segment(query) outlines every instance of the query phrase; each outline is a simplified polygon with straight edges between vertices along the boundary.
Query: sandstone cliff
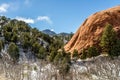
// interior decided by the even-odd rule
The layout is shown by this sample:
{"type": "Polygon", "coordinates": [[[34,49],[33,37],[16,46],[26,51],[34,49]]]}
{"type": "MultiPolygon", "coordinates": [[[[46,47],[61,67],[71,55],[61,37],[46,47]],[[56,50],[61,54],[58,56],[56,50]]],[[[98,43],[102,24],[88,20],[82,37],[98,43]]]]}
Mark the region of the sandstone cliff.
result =
{"type": "Polygon", "coordinates": [[[85,48],[89,47],[93,45],[96,45],[97,46],[99,42],[99,40],[102,34],[104,28],[107,22],[108,23],[112,25],[113,25],[115,32],[116,30],[119,38],[120,36],[120,6],[116,6],[116,7],[111,8],[103,11],[97,12],[86,19],[84,22],[79,28],[70,41],[66,44],[64,48],[65,48],[66,51],[73,52],[75,48],[77,51],[78,49],[79,54],[83,48],[85,48]]]}

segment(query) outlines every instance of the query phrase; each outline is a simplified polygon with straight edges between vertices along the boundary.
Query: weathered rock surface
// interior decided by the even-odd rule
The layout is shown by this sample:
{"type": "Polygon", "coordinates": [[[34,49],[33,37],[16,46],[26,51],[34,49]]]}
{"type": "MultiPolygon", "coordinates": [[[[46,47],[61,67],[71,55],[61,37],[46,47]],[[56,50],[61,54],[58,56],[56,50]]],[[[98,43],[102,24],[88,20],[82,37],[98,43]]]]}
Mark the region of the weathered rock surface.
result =
{"type": "Polygon", "coordinates": [[[83,48],[85,48],[89,47],[93,45],[96,45],[97,46],[99,42],[99,40],[102,34],[104,28],[106,24],[107,23],[111,24],[114,28],[114,29],[117,33],[119,38],[120,38],[120,6],[118,6],[105,10],[98,12],[97,12],[86,19],[84,22],[77,31],[72,38],[65,46],[66,47],[64,47],[66,51],[73,52],[75,48],[77,51],[78,49],[79,54],[83,48]]]}

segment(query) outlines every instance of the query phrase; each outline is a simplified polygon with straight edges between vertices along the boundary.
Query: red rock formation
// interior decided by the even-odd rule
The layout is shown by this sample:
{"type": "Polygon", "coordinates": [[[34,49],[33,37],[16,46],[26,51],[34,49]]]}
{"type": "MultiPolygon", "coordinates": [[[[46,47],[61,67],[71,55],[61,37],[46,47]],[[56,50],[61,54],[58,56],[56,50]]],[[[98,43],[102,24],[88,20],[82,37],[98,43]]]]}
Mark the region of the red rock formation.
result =
{"type": "Polygon", "coordinates": [[[101,37],[103,30],[106,24],[107,23],[111,24],[114,28],[115,31],[117,31],[119,38],[120,36],[120,6],[118,6],[102,11],[98,12],[94,14],[89,17],[84,22],[77,31],[72,38],[65,46],[66,47],[64,47],[66,51],[71,52],[75,51],[74,50],[74,49],[78,50],[79,54],[83,48],[86,48],[93,45],[98,45],[100,37],[101,37]]]}

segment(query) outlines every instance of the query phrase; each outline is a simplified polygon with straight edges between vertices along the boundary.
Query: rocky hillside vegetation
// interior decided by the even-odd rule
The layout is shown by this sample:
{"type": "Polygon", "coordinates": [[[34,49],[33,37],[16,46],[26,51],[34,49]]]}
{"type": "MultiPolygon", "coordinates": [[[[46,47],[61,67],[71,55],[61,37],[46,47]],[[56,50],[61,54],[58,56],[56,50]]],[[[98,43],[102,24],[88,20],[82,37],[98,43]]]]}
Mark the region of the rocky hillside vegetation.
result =
{"type": "Polygon", "coordinates": [[[74,35],[72,38],[73,33],[69,35],[65,33],[62,33],[58,35],[52,35],[45,34],[37,29],[32,27],[28,24],[22,21],[19,21],[15,19],[6,18],[5,16],[0,16],[0,79],[15,80],[120,80],[120,35],[119,37],[120,29],[120,6],[116,6],[118,7],[110,8],[110,9],[98,12],[89,17],[82,25],[74,35]],[[71,40],[68,42],[66,41],[71,40]]]}
{"type": "MultiPolygon", "coordinates": [[[[58,68],[60,74],[64,74],[68,72],[70,67],[70,55],[65,52],[63,48],[63,47],[65,43],[64,41],[70,39],[70,36],[72,35],[64,36],[65,35],[60,36],[54,35],[56,36],[50,36],[46,34],[42,33],[42,32],[35,28],[33,28],[28,24],[22,21],[19,21],[15,19],[11,19],[4,16],[0,16],[0,58],[1,64],[2,64],[0,68],[6,76],[10,78],[15,78],[11,80],[19,80],[14,73],[14,71],[20,71],[16,68],[21,68],[23,72],[22,75],[24,75],[28,73],[31,75],[32,73],[33,75],[32,70],[34,70],[34,66],[36,67],[35,69],[37,69],[37,66],[35,66],[40,64],[35,64],[40,61],[41,64],[41,61],[44,62],[44,65],[40,65],[43,66],[45,66],[45,64],[49,63],[53,64],[57,68],[58,68]],[[30,65],[31,69],[29,71],[29,67],[30,65]],[[30,71],[31,71],[31,73],[27,72],[30,71]]],[[[22,78],[25,80],[26,80],[26,77],[22,78]]]]}

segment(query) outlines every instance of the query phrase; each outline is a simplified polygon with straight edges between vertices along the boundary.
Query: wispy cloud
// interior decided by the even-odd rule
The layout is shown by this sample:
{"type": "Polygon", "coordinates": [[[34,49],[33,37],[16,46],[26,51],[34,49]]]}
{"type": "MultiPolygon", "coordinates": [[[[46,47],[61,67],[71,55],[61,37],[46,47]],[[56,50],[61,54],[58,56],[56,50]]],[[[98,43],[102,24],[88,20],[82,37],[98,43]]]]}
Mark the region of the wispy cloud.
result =
{"type": "Polygon", "coordinates": [[[0,13],[4,13],[8,11],[8,8],[11,6],[9,4],[5,3],[4,3],[0,5],[0,13]]]}
{"type": "Polygon", "coordinates": [[[33,19],[29,18],[18,17],[14,18],[20,21],[25,21],[23,22],[34,24],[35,21],[33,19]]]}
{"type": "Polygon", "coordinates": [[[30,3],[30,0],[24,0],[24,4],[27,5],[31,4],[30,3]]]}
{"type": "Polygon", "coordinates": [[[38,16],[37,20],[40,21],[45,21],[50,24],[52,24],[52,20],[47,16],[38,16]]]}
{"type": "Polygon", "coordinates": [[[29,0],[25,0],[24,3],[27,4],[29,3],[29,0]]]}

